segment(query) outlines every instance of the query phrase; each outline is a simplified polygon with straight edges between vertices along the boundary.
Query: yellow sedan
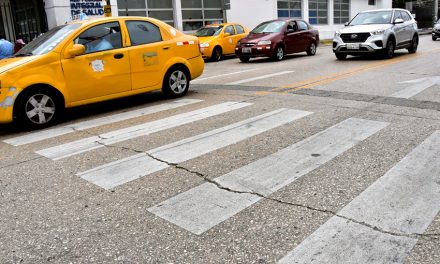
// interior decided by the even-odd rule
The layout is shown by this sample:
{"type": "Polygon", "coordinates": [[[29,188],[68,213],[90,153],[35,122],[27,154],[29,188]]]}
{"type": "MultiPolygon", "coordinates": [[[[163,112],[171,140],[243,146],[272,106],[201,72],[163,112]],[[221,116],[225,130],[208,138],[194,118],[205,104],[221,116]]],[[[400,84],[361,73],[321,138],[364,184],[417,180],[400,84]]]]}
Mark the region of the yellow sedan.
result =
{"type": "Polygon", "coordinates": [[[201,28],[195,32],[195,36],[199,37],[200,45],[200,49],[204,58],[213,60],[214,61],[220,61],[224,55],[235,55],[235,46],[237,45],[238,41],[247,36],[249,32],[247,28],[239,24],[233,23],[222,23],[224,24],[213,25],[209,25],[201,28]]]}
{"type": "Polygon", "coordinates": [[[155,19],[140,17],[115,17],[113,18],[104,18],[91,21],[81,21],[56,27],[28,44],[13,57],[0,60],[0,123],[8,123],[16,120],[27,126],[36,128],[50,125],[59,117],[63,109],[156,90],[160,90],[170,98],[186,95],[191,80],[201,75],[204,69],[204,62],[200,53],[198,39],[184,34],[165,23],[155,19]]]}

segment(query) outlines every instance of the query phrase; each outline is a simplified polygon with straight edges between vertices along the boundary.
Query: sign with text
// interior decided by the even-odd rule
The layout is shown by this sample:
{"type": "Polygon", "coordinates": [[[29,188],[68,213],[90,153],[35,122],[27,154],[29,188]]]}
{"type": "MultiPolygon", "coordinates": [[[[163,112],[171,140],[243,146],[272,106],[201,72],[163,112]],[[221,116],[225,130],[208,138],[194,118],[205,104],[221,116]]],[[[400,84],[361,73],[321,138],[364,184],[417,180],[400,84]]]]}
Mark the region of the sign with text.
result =
{"type": "Polygon", "coordinates": [[[104,14],[103,0],[70,0],[71,14],[72,19],[75,20],[80,18],[81,13],[82,13],[88,16],[103,16],[104,14]]]}

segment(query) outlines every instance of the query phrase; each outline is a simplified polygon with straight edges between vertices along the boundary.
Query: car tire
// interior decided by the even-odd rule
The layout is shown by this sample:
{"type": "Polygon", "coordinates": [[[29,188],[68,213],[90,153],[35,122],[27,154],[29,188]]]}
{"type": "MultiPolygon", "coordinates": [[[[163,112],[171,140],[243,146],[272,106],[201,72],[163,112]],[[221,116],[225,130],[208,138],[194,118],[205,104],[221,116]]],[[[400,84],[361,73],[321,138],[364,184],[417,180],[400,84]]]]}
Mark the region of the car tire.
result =
{"type": "Polygon", "coordinates": [[[339,53],[335,53],[336,58],[339,60],[345,60],[347,56],[347,54],[339,53]]]}
{"type": "Polygon", "coordinates": [[[412,40],[411,43],[410,47],[408,48],[408,52],[411,53],[415,53],[417,52],[418,44],[419,40],[417,35],[414,35],[412,40]]]}
{"type": "Polygon", "coordinates": [[[220,47],[215,47],[212,53],[212,55],[211,60],[217,62],[222,60],[222,55],[223,57],[222,50],[220,47]]]}
{"type": "Polygon", "coordinates": [[[433,35],[432,38],[433,41],[436,41],[437,39],[437,37],[433,35]]]}
{"type": "Polygon", "coordinates": [[[64,108],[62,104],[62,100],[52,91],[48,89],[42,88],[31,88],[30,90],[24,91],[18,102],[17,108],[17,112],[18,122],[25,128],[38,129],[47,127],[55,123],[60,115],[64,108]]]}
{"type": "Polygon", "coordinates": [[[283,47],[279,45],[279,46],[276,47],[275,52],[273,56],[273,59],[277,61],[279,61],[283,60],[285,55],[283,47]]]}
{"type": "Polygon", "coordinates": [[[388,39],[385,49],[383,51],[383,57],[386,59],[390,59],[394,57],[394,53],[395,47],[394,42],[390,39],[389,41],[388,39]]]}
{"type": "Polygon", "coordinates": [[[189,88],[190,82],[190,76],[189,72],[185,67],[181,66],[173,67],[166,73],[163,83],[162,91],[166,97],[174,98],[184,96],[187,92],[189,88]]]}
{"type": "Polygon", "coordinates": [[[246,63],[250,61],[250,58],[248,57],[239,57],[240,61],[244,63],[246,63]]]}
{"type": "Polygon", "coordinates": [[[312,42],[309,46],[307,50],[307,52],[306,50],[308,56],[314,56],[316,53],[316,47],[317,49],[315,42],[312,42]]]}

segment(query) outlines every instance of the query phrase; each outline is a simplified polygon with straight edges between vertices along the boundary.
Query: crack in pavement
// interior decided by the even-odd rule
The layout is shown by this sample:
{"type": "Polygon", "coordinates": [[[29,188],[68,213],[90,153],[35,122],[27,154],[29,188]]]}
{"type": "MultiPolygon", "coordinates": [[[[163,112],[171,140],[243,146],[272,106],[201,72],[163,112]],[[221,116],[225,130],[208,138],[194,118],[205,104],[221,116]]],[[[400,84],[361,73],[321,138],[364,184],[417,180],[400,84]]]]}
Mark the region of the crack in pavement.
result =
{"type": "Polygon", "coordinates": [[[341,215],[334,211],[326,209],[317,208],[307,205],[297,203],[289,202],[278,199],[273,198],[257,192],[251,191],[241,191],[232,189],[228,187],[222,185],[216,181],[208,178],[209,177],[200,172],[189,169],[176,163],[169,162],[165,160],[158,158],[151,154],[145,151],[138,150],[131,148],[123,146],[109,146],[102,144],[106,147],[117,148],[132,151],[139,154],[145,154],[149,157],[155,160],[163,163],[178,170],[182,170],[197,176],[205,181],[214,185],[219,189],[229,192],[240,194],[248,194],[257,196],[263,199],[278,203],[284,205],[294,206],[306,209],[313,211],[327,214],[333,216],[338,217],[357,224],[361,225],[378,232],[394,236],[428,240],[437,241],[440,237],[440,233],[401,233],[389,231],[374,225],[348,217],[341,215]]]}

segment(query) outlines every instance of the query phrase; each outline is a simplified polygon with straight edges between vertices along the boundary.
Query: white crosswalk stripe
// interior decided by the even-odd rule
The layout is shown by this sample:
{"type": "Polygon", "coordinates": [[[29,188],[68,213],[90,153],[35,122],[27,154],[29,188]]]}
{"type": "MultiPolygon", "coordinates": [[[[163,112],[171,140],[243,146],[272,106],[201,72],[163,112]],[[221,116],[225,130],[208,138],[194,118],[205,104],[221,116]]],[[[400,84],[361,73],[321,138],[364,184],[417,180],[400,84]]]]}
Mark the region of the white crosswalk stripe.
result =
{"type": "Polygon", "coordinates": [[[222,189],[212,183],[206,183],[178,195],[148,209],[152,213],[181,227],[195,234],[201,234],[218,224],[231,217],[260,200],[261,197],[250,193],[256,192],[262,195],[269,195],[293,182],[300,177],[317,168],[384,128],[388,123],[354,118],[350,118],[313,136],[255,162],[215,179],[215,182],[221,186],[239,192],[233,192],[222,189]]]}
{"type": "Polygon", "coordinates": [[[36,151],[36,153],[53,160],[57,160],[75,155],[103,147],[104,146],[147,135],[193,122],[232,111],[251,105],[251,103],[227,102],[189,112],[176,115],[162,119],[134,126],[87,138],[49,148],[36,151]]]}
{"type": "Polygon", "coordinates": [[[440,210],[440,131],[436,131],[395,166],[340,211],[339,215],[347,219],[335,216],[323,225],[284,258],[278,263],[399,263],[403,263],[408,254],[417,242],[416,234],[423,234],[440,210]],[[370,226],[359,224],[364,223],[370,226]]]}
{"type": "Polygon", "coordinates": [[[138,178],[143,177],[168,167],[166,163],[178,163],[198,157],[202,155],[232,144],[301,118],[312,113],[308,112],[288,109],[279,109],[274,111],[214,130],[161,147],[152,150],[147,152],[151,157],[146,154],[139,154],[120,161],[114,162],[85,172],[79,173],[77,175],[105,189],[110,189],[138,178]]]}
{"type": "Polygon", "coordinates": [[[80,131],[125,120],[147,115],[180,107],[200,102],[203,100],[193,99],[182,99],[175,101],[153,106],[149,106],[144,108],[103,117],[89,120],[68,125],[61,127],[48,129],[41,131],[35,132],[25,135],[4,140],[3,142],[14,146],[18,146],[36,142],[55,137],[71,133],[76,131],[80,131]]]}

